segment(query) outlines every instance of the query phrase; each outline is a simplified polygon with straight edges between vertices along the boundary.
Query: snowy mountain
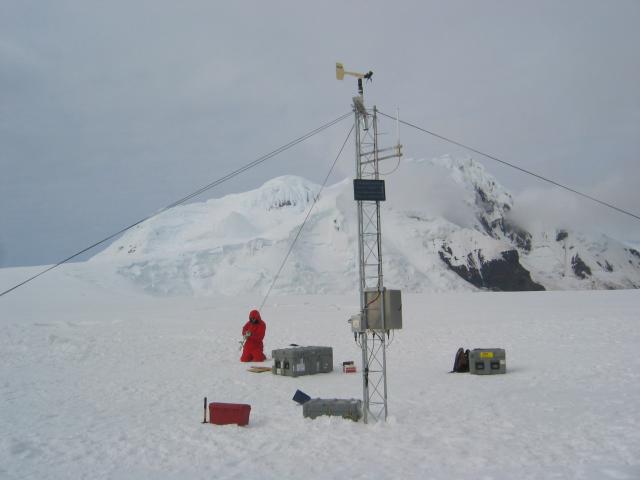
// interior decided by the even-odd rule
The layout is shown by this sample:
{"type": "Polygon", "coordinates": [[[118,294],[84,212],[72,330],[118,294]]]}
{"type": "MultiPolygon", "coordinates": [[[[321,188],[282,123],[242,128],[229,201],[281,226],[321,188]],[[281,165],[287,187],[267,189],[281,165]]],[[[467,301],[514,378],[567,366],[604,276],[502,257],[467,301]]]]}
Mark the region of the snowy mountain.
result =
{"type": "MultiPolygon", "coordinates": [[[[445,156],[437,159],[402,162],[401,168],[387,178],[387,201],[383,205],[382,217],[385,284],[409,292],[489,289],[493,290],[596,289],[640,288],[640,252],[609,237],[559,229],[530,232],[517,225],[511,217],[515,207],[511,194],[474,159],[445,156]]],[[[131,230],[91,260],[113,264],[118,272],[151,294],[220,294],[266,293],[308,211],[320,191],[320,186],[299,177],[284,176],[270,180],[256,190],[173,208],[131,230]]],[[[324,189],[274,288],[275,293],[341,293],[356,291],[357,220],[350,179],[324,189]]]]}

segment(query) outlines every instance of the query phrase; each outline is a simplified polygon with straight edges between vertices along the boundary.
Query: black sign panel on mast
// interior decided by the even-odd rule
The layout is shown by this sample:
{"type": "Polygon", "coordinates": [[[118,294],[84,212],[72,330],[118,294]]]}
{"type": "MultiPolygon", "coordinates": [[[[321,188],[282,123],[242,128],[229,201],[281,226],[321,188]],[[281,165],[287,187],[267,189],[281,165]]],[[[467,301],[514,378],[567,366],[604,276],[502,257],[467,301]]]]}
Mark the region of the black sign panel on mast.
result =
{"type": "Polygon", "coordinates": [[[385,185],[384,180],[354,179],[353,183],[354,187],[354,200],[359,201],[386,201],[385,185]]]}

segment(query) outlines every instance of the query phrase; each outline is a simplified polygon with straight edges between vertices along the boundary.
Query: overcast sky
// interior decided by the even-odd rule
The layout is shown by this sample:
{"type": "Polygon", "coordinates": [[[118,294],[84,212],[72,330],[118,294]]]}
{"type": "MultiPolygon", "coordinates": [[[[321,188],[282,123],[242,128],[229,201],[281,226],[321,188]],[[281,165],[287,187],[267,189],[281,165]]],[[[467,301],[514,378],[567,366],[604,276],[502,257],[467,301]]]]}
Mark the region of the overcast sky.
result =
{"type": "MultiPolygon", "coordinates": [[[[0,266],[54,263],[302,134],[349,111],[355,83],[335,81],[335,61],[342,61],[348,70],[374,71],[374,82],[367,85],[366,101],[391,114],[399,106],[402,118],[589,193],[636,213],[640,212],[640,87],[640,4],[638,0],[585,1],[389,1],[256,2],[174,1],[3,0],[0,4],[0,266]]],[[[627,240],[640,240],[640,222],[554,192],[535,180],[484,159],[477,159],[522,201],[523,211],[561,223],[579,220],[627,240]]],[[[254,188],[276,175],[297,174],[321,182],[350,126],[348,121],[206,194],[202,199],[254,188]]],[[[407,157],[421,158],[465,151],[404,128],[401,135],[407,157]]],[[[341,164],[335,178],[353,175],[352,148],[341,164]]]]}

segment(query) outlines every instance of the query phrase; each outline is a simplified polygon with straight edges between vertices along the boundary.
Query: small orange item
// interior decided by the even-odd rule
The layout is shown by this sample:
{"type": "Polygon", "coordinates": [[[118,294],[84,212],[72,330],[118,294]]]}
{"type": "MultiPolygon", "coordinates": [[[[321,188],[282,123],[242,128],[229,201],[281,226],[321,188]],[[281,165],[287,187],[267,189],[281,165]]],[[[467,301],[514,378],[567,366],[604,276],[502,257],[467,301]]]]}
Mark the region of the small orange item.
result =
{"type": "Polygon", "coordinates": [[[356,371],[356,367],[353,361],[347,361],[342,363],[343,371],[343,373],[355,373],[356,371]]]}

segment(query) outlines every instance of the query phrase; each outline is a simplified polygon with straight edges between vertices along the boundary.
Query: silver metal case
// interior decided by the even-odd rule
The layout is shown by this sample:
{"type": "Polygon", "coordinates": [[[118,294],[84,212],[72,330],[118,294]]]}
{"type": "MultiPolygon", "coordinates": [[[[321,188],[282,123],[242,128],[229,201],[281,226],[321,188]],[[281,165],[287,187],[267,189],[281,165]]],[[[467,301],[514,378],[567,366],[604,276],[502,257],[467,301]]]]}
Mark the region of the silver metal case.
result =
{"type": "Polygon", "coordinates": [[[371,289],[365,290],[365,307],[366,325],[366,329],[373,330],[381,330],[402,329],[402,311],[401,290],[391,290],[384,288],[381,293],[376,289],[371,289]],[[384,304],[384,320],[382,313],[382,304],[384,304]]]}

